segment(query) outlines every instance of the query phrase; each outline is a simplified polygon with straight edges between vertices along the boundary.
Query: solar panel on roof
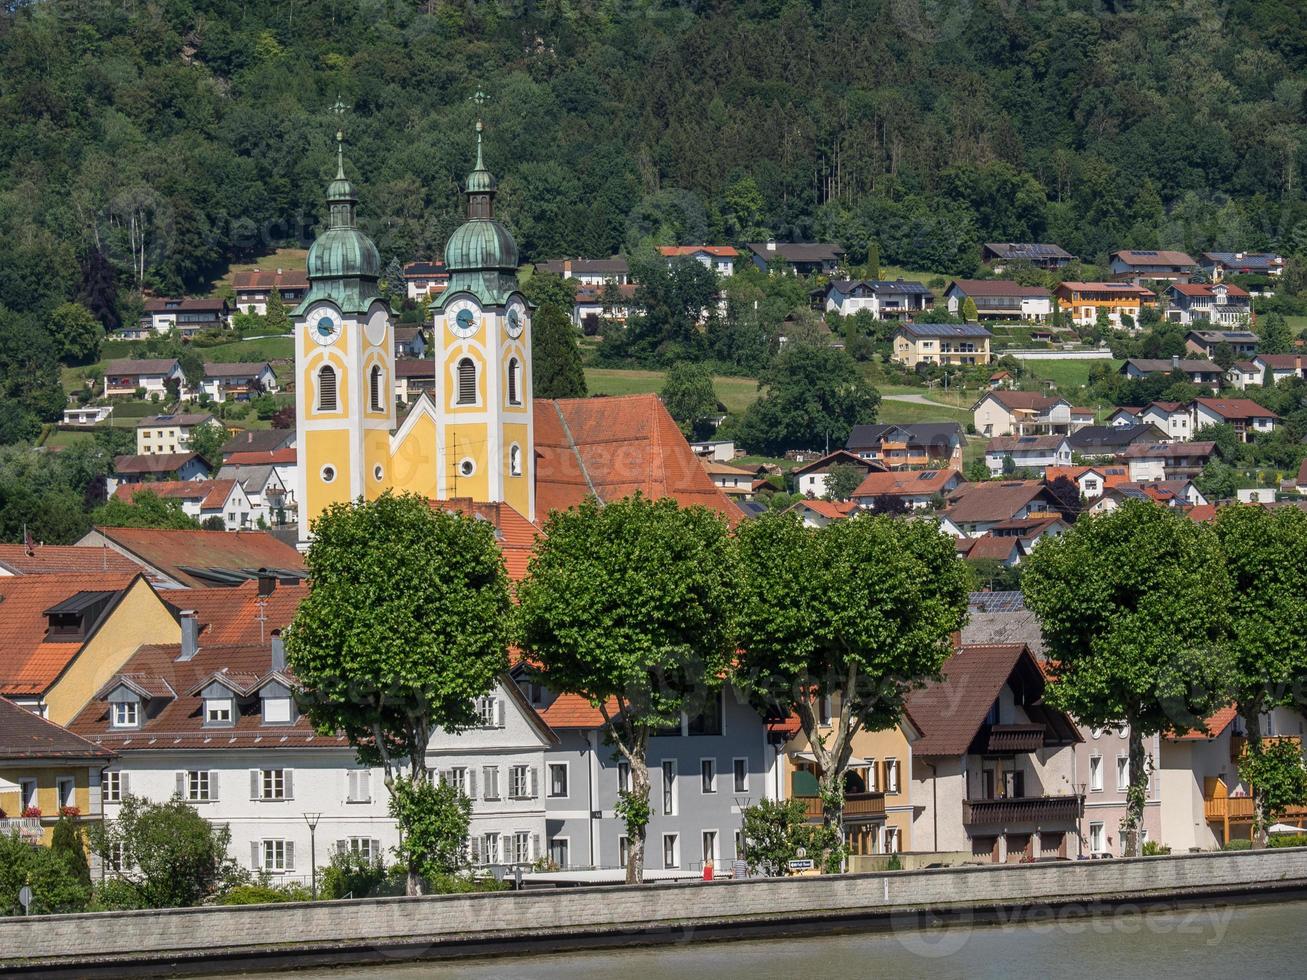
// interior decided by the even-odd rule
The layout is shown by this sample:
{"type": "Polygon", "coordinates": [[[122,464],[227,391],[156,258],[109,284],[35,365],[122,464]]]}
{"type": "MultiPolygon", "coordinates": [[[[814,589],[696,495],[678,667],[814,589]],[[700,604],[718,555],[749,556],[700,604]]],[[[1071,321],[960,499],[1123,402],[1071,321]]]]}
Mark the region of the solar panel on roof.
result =
{"type": "Polygon", "coordinates": [[[972,609],[980,612],[1007,613],[1024,611],[1025,607],[1022,593],[1018,591],[996,591],[994,592],[973,592],[969,594],[969,605],[972,609]]]}
{"type": "Polygon", "coordinates": [[[921,471],[918,477],[919,480],[929,480],[935,478],[937,475],[938,471],[931,470],[921,471]]]}

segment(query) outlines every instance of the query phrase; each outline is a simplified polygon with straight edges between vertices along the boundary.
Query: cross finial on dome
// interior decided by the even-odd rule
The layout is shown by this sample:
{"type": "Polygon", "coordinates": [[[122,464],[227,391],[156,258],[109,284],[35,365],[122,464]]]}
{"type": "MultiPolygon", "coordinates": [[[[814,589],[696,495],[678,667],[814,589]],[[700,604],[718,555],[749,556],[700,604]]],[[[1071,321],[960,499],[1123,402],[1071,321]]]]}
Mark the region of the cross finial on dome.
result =
{"type": "MultiPolygon", "coordinates": [[[[338,166],[337,179],[344,179],[343,164],[343,141],[344,137],[343,130],[339,125],[336,134],[338,162],[338,166]]],[[[330,110],[343,118],[343,114],[351,108],[338,97],[335,103],[330,110]]]]}

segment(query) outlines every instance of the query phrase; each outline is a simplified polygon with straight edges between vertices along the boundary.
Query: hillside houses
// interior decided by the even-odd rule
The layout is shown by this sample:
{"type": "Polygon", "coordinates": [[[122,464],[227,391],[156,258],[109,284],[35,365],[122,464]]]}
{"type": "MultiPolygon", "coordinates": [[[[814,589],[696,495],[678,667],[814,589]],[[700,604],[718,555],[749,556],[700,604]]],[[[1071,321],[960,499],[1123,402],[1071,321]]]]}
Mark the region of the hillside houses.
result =
{"type": "Polygon", "coordinates": [[[1157,297],[1153,292],[1135,284],[1124,282],[1098,282],[1064,281],[1053,291],[1060,310],[1068,314],[1076,326],[1090,326],[1096,323],[1100,314],[1105,315],[1110,325],[1118,329],[1127,326],[1124,318],[1129,316],[1136,326],[1143,306],[1156,305],[1157,297]]]}
{"type": "Polygon", "coordinates": [[[1230,275],[1262,275],[1277,278],[1283,274],[1285,260],[1283,256],[1273,253],[1240,252],[1204,252],[1200,254],[1197,264],[1202,273],[1214,282],[1218,282],[1230,275]]]}
{"type": "Polygon", "coordinates": [[[990,343],[992,335],[987,329],[976,324],[940,324],[905,322],[896,327],[892,339],[892,360],[913,369],[921,364],[934,365],[983,365],[991,362],[990,343]]]}
{"type": "Polygon", "coordinates": [[[136,397],[141,394],[146,398],[162,399],[170,396],[169,387],[174,386],[179,393],[185,390],[185,377],[179,361],[174,358],[140,359],[120,358],[107,361],[104,368],[103,394],[107,397],[136,397]]]}
{"type": "Polygon", "coordinates": [[[892,281],[868,280],[833,280],[813,293],[813,300],[828,312],[835,312],[842,316],[850,316],[865,310],[876,318],[884,320],[909,318],[914,314],[933,308],[934,294],[922,283],[900,279],[892,281]]]}
{"type": "Polygon", "coordinates": [[[755,266],[763,271],[778,269],[783,273],[792,275],[833,274],[843,259],[846,250],[836,244],[821,243],[780,242],[773,240],[747,243],[746,247],[755,266]]]}
{"type": "Polygon", "coordinates": [[[961,425],[955,422],[854,425],[844,448],[862,459],[877,461],[892,470],[898,469],[927,467],[932,464],[960,466],[964,437],[961,425]]]}
{"type": "Polygon", "coordinates": [[[269,301],[275,292],[287,309],[292,309],[302,300],[308,288],[308,278],[304,268],[277,268],[270,270],[238,270],[233,275],[233,287],[236,309],[247,314],[266,315],[269,301]]]}
{"type": "Polygon", "coordinates": [[[1221,283],[1215,284],[1184,283],[1176,282],[1165,291],[1168,301],[1166,316],[1169,321],[1183,324],[1208,323],[1231,327],[1247,323],[1251,316],[1251,298],[1246,290],[1232,284],[1221,283]]]}
{"type": "Polygon", "coordinates": [[[996,477],[1003,474],[1025,469],[1042,470],[1050,466],[1060,467],[1069,466],[1072,460],[1072,451],[1066,435],[1014,435],[994,437],[987,443],[985,451],[985,461],[991,475],[996,477]]]}
{"type": "Polygon", "coordinates": [[[1209,360],[1213,358],[1218,348],[1224,345],[1228,346],[1237,357],[1244,358],[1253,356],[1257,351],[1258,337],[1253,331],[1240,330],[1194,329],[1185,334],[1186,350],[1209,360]]]}
{"type": "Polygon", "coordinates": [[[1169,359],[1129,358],[1118,371],[1128,379],[1138,380],[1160,375],[1181,375],[1187,380],[1197,385],[1210,388],[1214,391],[1221,387],[1224,376],[1223,370],[1216,364],[1207,360],[1182,358],[1176,355],[1169,359]]]}
{"type": "Polygon", "coordinates": [[[959,316],[969,298],[975,305],[978,317],[983,320],[1017,320],[1044,323],[1052,313],[1052,296],[1046,288],[1039,286],[1026,286],[1003,280],[980,280],[958,279],[949,284],[944,294],[949,312],[959,316]]]}
{"type": "Polygon", "coordinates": [[[984,243],[981,250],[981,261],[992,268],[994,272],[1000,274],[1013,265],[1023,264],[1038,268],[1054,270],[1064,267],[1074,261],[1074,257],[1059,245],[1048,243],[984,243]]]}
{"type": "Polygon", "coordinates": [[[1197,263],[1187,253],[1171,250],[1118,250],[1109,254],[1109,266],[1115,280],[1130,281],[1138,285],[1145,280],[1178,282],[1187,283],[1197,272],[1197,263]]]}
{"type": "Polygon", "coordinates": [[[1029,392],[1009,390],[990,390],[973,407],[974,425],[977,433],[989,437],[1016,435],[1069,434],[1093,423],[1093,410],[1072,406],[1066,399],[1029,392]]]}
{"type": "Polygon", "coordinates": [[[733,275],[735,263],[739,257],[738,249],[728,245],[669,245],[658,247],[658,253],[667,260],[669,265],[677,261],[687,259],[696,261],[722,278],[733,275]]]}

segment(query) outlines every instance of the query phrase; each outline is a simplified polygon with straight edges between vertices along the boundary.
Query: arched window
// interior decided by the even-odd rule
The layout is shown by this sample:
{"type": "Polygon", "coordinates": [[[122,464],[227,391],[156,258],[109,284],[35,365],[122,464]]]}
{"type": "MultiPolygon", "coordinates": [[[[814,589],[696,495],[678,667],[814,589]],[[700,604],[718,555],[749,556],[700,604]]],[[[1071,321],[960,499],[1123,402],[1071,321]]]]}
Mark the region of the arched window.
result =
{"type": "Polygon", "coordinates": [[[475,404],[477,400],[477,391],[476,368],[474,362],[469,358],[462,358],[457,365],[457,377],[458,383],[456,404],[464,405],[469,404],[475,404]]]}
{"type": "Polygon", "coordinates": [[[378,412],[384,411],[383,397],[382,368],[378,365],[374,365],[371,369],[369,378],[370,388],[370,401],[372,410],[378,412]]]}
{"type": "Polygon", "coordinates": [[[327,364],[318,370],[317,387],[318,400],[317,407],[318,411],[336,411],[338,406],[337,401],[337,377],[334,368],[327,364]]]}
{"type": "Polygon", "coordinates": [[[511,405],[521,405],[521,368],[520,361],[514,357],[508,362],[508,400],[511,405]]]}
{"type": "Polygon", "coordinates": [[[522,476],[522,453],[519,445],[513,444],[510,449],[510,454],[509,459],[511,476],[522,476]]]}

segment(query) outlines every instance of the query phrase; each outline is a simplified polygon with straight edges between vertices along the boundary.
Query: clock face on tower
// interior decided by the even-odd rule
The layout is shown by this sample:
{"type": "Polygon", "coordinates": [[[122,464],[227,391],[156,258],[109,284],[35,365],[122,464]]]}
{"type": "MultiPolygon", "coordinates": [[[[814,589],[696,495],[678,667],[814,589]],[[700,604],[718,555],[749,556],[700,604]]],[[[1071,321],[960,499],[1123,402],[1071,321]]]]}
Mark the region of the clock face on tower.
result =
{"type": "Polygon", "coordinates": [[[384,310],[376,310],[365,325],[365,333],[369,343],[374,346],[381,346],[385,340],[387,320],[384,310]]]}
{"type": "Polygon", "coordinates": [[[450,330],[455,336],[465,339],[472,336],[476,332],[477,326],[477,311],[471,303],[464,301],[454,305],[449,312],[448,324],[450,330]]]}
{"type": "Polygon", "coordinates": [[[306,323],[309,332],[314,341],[323,346],[331,345],[339,338],[341,331],[341,325],[339,317],[333,310],[320,308],[309,314],[306,323]]]}
{"type": "Polygon", "coordinates": [[[525,324],[525,310],[521,302],[515,300],[508,308],[506,320],[506,331],[510,337],[515,339],[522,335],[525,324]]]}

